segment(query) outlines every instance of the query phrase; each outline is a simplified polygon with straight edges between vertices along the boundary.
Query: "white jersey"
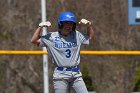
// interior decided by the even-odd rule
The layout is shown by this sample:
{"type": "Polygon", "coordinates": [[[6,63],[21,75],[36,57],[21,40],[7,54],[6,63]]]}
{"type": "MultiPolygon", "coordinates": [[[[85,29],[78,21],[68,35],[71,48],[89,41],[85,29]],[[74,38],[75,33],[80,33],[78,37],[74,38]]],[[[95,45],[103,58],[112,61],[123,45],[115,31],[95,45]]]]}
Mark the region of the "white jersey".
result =
{"type": "Polygon", "coordinates": [[[45,47],[46,47],[48,51],[50,56],[52,57],[52,61],[57,65],[55,66],[66,67],[72,67],[77,66],[80,62],[80,48],[81,44],[89,44],[89,37],[86,35],[84,35],[78,31],[74,31],[67,36],[63,36],[58,32],[51,32],[46,35],[41,37],[41,39],[40,46],[45,47]]]}

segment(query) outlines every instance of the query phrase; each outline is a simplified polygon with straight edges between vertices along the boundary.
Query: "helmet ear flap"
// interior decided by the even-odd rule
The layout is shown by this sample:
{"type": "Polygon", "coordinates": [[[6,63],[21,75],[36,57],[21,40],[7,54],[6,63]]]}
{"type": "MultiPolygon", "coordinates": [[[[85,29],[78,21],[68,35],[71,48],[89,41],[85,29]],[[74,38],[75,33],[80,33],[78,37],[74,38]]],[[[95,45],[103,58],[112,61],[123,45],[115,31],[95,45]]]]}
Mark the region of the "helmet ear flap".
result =
{"type": "Polygon", "coordinates": [[[73,23],[73,27],[72,30],[75,31],[76,27],[76,23],[73,23]]]}
{"type": "Polygon", "coordinates": [[[61,21],[58,23],[59,30],[60,29],[62,29],[63,25],[61,21]]]}

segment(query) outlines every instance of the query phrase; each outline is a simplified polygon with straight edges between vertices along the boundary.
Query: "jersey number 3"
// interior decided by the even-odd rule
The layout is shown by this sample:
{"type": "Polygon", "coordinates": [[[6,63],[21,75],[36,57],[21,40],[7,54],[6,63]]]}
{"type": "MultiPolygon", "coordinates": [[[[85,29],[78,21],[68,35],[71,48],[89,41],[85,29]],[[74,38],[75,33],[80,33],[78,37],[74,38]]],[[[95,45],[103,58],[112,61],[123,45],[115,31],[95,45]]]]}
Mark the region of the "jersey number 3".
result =
{"type": "Polygon", "coordinates": [[[72,50],[68,49],[64,52],[66,52],[66,58],[70,58],[71,56],[71,51],[72,50]]]}

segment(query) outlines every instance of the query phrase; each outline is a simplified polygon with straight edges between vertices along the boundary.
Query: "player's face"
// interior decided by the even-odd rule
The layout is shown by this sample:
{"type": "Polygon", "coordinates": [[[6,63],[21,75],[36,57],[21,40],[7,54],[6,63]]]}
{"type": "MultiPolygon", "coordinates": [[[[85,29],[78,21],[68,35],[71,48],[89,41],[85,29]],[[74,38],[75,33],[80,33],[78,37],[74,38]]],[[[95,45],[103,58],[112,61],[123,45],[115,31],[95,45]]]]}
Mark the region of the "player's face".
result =
{"type": "Polygon", "coordinates": [[[66,22],[63,22],[63,26],[61,31],[62,35],[66,36],[69,35],[72,30],[73,26],[73,23],[68,21],[64,21],[66,22]]]}

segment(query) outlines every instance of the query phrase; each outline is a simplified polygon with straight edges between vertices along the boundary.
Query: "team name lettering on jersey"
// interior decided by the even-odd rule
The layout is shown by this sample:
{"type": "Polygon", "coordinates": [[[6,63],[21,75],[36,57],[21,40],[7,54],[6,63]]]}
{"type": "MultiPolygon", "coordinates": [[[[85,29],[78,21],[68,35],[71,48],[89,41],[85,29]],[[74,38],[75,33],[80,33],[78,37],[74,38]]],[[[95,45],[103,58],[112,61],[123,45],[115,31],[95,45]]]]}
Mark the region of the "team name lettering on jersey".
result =
{"type": "Polygon", "coordinates": [[[55,37],[55,41],[54,39],[55,43],[55,47],[58,48],[70,48],[78,46],[77,45],[77,43],[75,42],[65,42],[61,41],[59,37],[55,37]]]}
{"type": "Polygon", "coordinates": [[[77,43],[75,42],[70,42],[66,43],[59,41],[57,42],[55,42],[55,47],[58,48],[70,48],[78,46],[77,45],[77,43]]]}

